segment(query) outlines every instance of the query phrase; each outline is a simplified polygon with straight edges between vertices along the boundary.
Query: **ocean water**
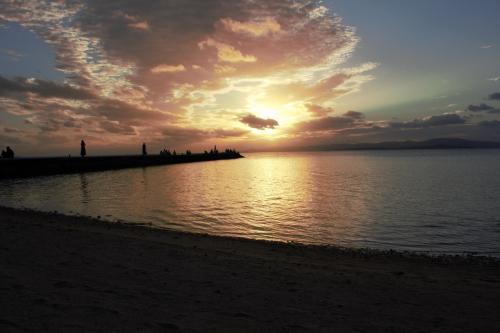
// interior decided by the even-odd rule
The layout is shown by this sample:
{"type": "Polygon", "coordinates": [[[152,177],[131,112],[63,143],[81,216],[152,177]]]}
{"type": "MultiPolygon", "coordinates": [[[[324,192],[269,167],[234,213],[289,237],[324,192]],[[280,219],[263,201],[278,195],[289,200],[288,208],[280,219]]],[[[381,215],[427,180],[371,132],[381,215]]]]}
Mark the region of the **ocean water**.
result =
{"type": "Polygon", "coordinates": [[[135,223],[149,223],[156,227],[186,231],[260,239],[353,247],[422,251],[436,253],[460,253],[469,252],[500,257],[500,150],[416,150],[411,151],[308,152],[304,153],[258,153],[246,154],[244,159],[185,164],[70,175],[0,181],[0,205],[102,217],[110,221],[123,220],[135,223]]]}

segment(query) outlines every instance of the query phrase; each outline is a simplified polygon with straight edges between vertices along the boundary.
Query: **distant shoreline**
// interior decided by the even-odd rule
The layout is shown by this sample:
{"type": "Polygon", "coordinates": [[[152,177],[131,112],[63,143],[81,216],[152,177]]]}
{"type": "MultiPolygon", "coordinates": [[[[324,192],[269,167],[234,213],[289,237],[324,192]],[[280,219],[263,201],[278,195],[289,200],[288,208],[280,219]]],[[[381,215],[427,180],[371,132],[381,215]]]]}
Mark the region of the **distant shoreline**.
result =
{"type": "Polygon", "coordinates": [[[2,265],[0,279],[3,295],[0,299],[0,329],[38,331],[70,330],[89,331],[96,330],[113,331],[122,330],[153,331],[169,329],[221,331],[263,330],[280,331],[300,328],[315,331],[335,330],[344,331],[498,331],[500,326],[497,310],[500,305],[500,266],[498,261],[460,256],[433,257],[386,251],[365,251],[249,240],[161,230],[128,224],[104,222],[96,219],[0,207],[0,261],[2,265]]]}
{"type": "Polygon", "coordinates": [[[11,159],[0,159],[0,179],[20,178],[53,175],[68,174],[122,169],[174,164],[236,159],[245,157],[237,152],[222,152],[220,153],[192,154],[180,154],[171,156],[151,155],[108,156],[74,157],[21,158],[11,159]]]}
{"type": "Polygon", "coordinates": [[[399,150],[444,150],[467,149],[500,149],[500,142],[488,141],[477,141],[455,138],[439,138],[422,141],[394,141],[371,143],[334,144],[328,144],[312,146],[293,147],[289,147],[285,149],[261,151],[248,151],[251,152],[303,152],[326,151],[354,151],[399,150]]]}

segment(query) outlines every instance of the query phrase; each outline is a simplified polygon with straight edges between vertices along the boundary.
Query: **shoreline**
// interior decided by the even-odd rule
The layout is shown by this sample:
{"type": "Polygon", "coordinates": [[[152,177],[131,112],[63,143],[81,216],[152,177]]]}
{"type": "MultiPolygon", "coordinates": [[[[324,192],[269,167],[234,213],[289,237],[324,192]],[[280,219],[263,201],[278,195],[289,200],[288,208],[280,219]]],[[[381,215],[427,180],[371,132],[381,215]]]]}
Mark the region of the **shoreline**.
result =
{"type": "Polygon", "coordinates": [[[479,252],[469,251],[444,252],[428,250],[417,250],[387,249],[368,247],[353,247],[322,243],[305,243],[293,241],[286,241],[254,238],[226,235],[220,235],[201,232],[178,230],[174,228],[163,227],[157,226],[150,222],[141,223],[120,219],[109,219],[101,216],[97,217],[85,215],[78,213],[65,213],[57,211],[44,211],[32,208],[24,207],[13,207],[0,205],[0,215],[2,210],[10,210],[16,212],[23,212],[28,214],[43,215],[56,218],[60,216],[63,220],[73,218],[82,220],[82,223],[96,223],[99,225],[107,226],[111,225],[118,228],[145,229],[181,236],[200,237],[209,239],[242,242],[252,242],[271,245],[289,247],[300,249],[313,249],[345,255],[379,257],[397,257],[409,259],[421,259],[437,262],[441,261],[446,262],[489,263],[498,264],[500,267],[500,257],[479,252]]]}
{"type": "Polygon", "coordinates": [[[5,331],[47,331],[60,330],[83,331],[113,331],[122,330],[161,331],[177,329],[193,331],[234,330],[254,331],[258,330],[287,331],[293,330],[338,331],[495,331],[500,329],[500,320],[496,311],[500,306],[500,263],[495,258],[485,257],[440,255],[435,256],[413,253],[285,243],[187,233],[147,227],[130,223],[109,222],[91,218],[0,207],[0,286],[5,297],[1,297],[0,330],[5,331]]]}

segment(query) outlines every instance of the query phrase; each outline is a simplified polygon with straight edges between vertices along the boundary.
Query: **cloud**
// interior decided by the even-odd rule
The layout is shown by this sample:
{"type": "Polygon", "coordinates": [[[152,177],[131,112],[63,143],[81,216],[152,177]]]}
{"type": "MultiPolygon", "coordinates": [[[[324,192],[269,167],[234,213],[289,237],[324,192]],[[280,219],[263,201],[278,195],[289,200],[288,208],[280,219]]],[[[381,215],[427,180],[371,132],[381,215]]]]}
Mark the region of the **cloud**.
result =
{"type": "Polygon", "coordinates": [[[149,25],[147,21],[142,21],[140,22],[133,22],[128,24],[128,26],[135,29],[144,30],[149,30],[149,25]]]}
{"type": "Polygon", "coordinates": [[[106,121],[104,121],[100,123],[102,129],[106,130],[108,132],[112,133],[116,133],[126,135],[137,135],[136,131],[132,126],[121,124],[118,122],[106,121]]]}
{"type": "MultiPolygon", "coordinates": [[[[338,97],[357,89],[357,87],[365,81],[356,81],[356,75],[347,70],[334,73],[317,81],[309,82],[302,82],[280,83],[273,84],[266,87],[264,97],[261,99],[278,101],[282,104],[305,101],[309,104],[314,105],[319,105],[330,101],[338,97]],[[351,88],[344,87],[348,83],[352,84],[351,88]]],[[[323,112],[317,107],[312,107],[311,112],[323,112]]]]}
{"type": "Polygon", "coordinates": [[[313,116],[318,117],[323,117],[329,114],[334,112],[334,109],[329,107],[323,107],[323,106],[311,103],[309,103],[305,104],[306,107],[308,112],[310,112],[313,116]]]}
{"type": "Polygon", "coordinates": [[[488,121],[482,121],[478,123],[479,126],[484,127],[491,128],[500,129],[500,121],[498,120],[490,120],[488,121]]]}
{"type": "Polygon", "coordinates": [[[206,39],[208,40],[203,41],[198,44],[201,50],[203,50],[207,47],[214,47],[217,51],[218,60],[222,62],[236,63],[241,62],[256,62],[257,58],[252,55],[244,55],[241,51],[237,49],[233,46],[228,44],[216,41],[211,38],[206,39]]]}
{"type": "Polygon", "coordinates": [[[167,113],[152,109],[147,109],[118,100],[113,100],[109,99],[100,101],[90,108],[84,113],[91,114],[97,114],[105,117],[110,120],[126,122],[134,124],[146,124],[151,121],[167,121],[172,119],[172,116],[167,113]]]}
{"type": "Polygon", "coordinates": [[[484,112],[492,114],[495,114],[500,113],[500,109],[494,107],[484,103],[482,103],[478,105],[469,105],[467,108],[468,111],[477,113],[484,112]]]}
{"type": "Polygon", "coordinates": [[[160,132],[161,136],[156,139],[164,148],[165,144],[172,146],[177,145],[194,144],[198,144],[212,140],[222,140],[240,138],[246,135],[250,131],[241,129],[206,129],[206,130],[190,127],[185,127],[168,125],[161,128],[160,132]]]}
{"type": "MultiPolygon", "coordinates": [[[[136,136],[140,133],[135,128],[151,127],[151,124],[171,121],[174,117],[170,114],[153,108],[133,104],[120,100],[103,97],[86,89],[78,88],[65,84],[30,78],[23,78],[7,79],[0,76],[0,111],[14,115],[21,116],[29,127],[25,130],[14,133],[12,128],[8,130],[14,135],[40,141],[44,135],[50,135],[52,140],[55,134],[60,138],[73,136],[77,134],[85,136],[95,133],[104,134],[103,141],[111,140],[111,136],[136,136]]],[[[62,138],[62,143],[71,140],[62,138]]]]}
{"type": "Polygon", "coordinates": [[[491,44],[486,44],[479,47],[482,49],[489,49],[495,46],[491,44]]]}
{"type": "MultiPolygon", "coordinates": [[[[319,1],[299,0],[285,0],[278,3],[271,3],[261,0],[241,0],[236,7],[232,1],[167,0],[153,3],[137,3],[126,1],[117,1],[110,5],[94,1],[87,4],[77,20],[79,28],[88,35],[101,41],[104,52],[114,58],[133,63],[139,72],[140,83],[156,92],[160,86],[156,80],[143,75],[142,68],[152,68],[163,63],[175,64],[183,63],[186,68],[190,68],[194,65],[204,69],[203,75],[186,74],[176,79],[194,84],[213,78],[213,74],[230,74],[234,76],[241,72],[252,73],[275,73],[277,69],[282,70],[294,69],[332,62],[342,61],[353,49],[358,40],[353,30],[341,24],[340,20],[326,14],[313,16],[313,13],[319,5],[319,1]],[[139,38],[134,32],[120,29],[124,23],[123,15],[115,15],[116,11],[148,22],[151,33],[139,38]],[[221,62],[236,64],[235,71],[215,71],[215,67],[221,62]]],[[[165,87],[170,88],[170,81],[165,87]]]]}
{"type": "Polygon", "coordinates": [[[224,18],[220,21],[225,29],[237,33],[242,33],[257,37],[273,33],[278,33],[281,29],[280,24],[272,17],[266,17],[258,20],[254,20],[245,22],[241,22],[234,20],[230,18],[224,18]]]}
{"type": "Polygon", "coordinates": [[[500,100],[500,92],[495,92],[497,93],[493,93],[489,95],[488,99],[493,100],[500,100]]]}
{"type": "Polygon", "coordinates": [[[23,133],[23,131],[19,129],[15,128],[4,127],[6,128],[3,129],[5,133],[23,133]]]}
{"type": "Polygon", "coordinates": [[[474,112],[478,112],[489,111],[494,109],[494,107],[484,103],[482,103],[478,105],[469,105],[467,108],[468,111],[474,112]]]}
{"type": "Polygon", "coordinates": [[[297,132],[307,132],[324,131],[328,131],[342,129],[352,127],[356,124],[356,119],[351,117],[345,116],[338,116],[336,117],[332,116],[324,117],[307,121],[301,122],[296,125],[294,129],[297,132]]]}
{"type": "Polygon", "coordinates": [[[17,78],[12,80],[5,78],[0,75],[0,96],[5,96],[12,93],[32,93],[44,97],[52,97],[77,100],[85,100],[95,98],[95,94],[86,89],[78,88],[65,84],[61,84],[34,78],[17,78]]]}
{"type": "Polygon", "coordinates": [[[249,131],[248,130],[238,129],[228,129],[230,130],[222,129],[215,129],[211,131],[215,137],[219,138],[223,138],[240,137],[245,135],[249,133],[249,131]]]}
{"type": "MultiPolygon", "coordinates": [[[[255,100],[263,100],[289,112],[288,118],[303,120],[314,117],[326,117],[334,110],[320,105],[334,105],[335,98],[358,90],[372,76],[365,74],[377,65],[369,63],[350,68],[342,68],[354,51],[359,40],[353,28],[346,25],[318,0],[284,0],[276,2],[261,0],[242,0],[237,2],[225,0],[169,0],[153,2],[122,0],[107,2],[90,0],[60,1],[43,1],[0,2],[0,21],[13,22],[30,31],[51,46],[55,54],[55,69],[65,73],[62,82],[53,82],[39,78],[0,78],[0,112],[7,112],[26,128],[30,140],[46,139],[51,142],[72,140],[75,136],[94,137],[103,144],[121,145],[139,140],[160,140],[167,138],[173,142],[196,142],[204,140],[239,138],[255,135],[255,131],[240,128],[242,123],[253,128],[276,128],[278,121],[246,114],[255,100]],[[227,112],[223,100],[216,97],[235,88],[242,95],[227,112]],[[237,86],[243,81],[256,83],[249,86],[237,86]],[[302,107],[310,103],[306,117],[302,107]]],[[[345,116],[354,120],[355,114],[345,116]]]]}
{"type": "Polygon", "coordinates": [[[279,126],[279,124],[276,120],[268,118],[266,119],[257,117],[257,116],[250,114],[246,116],[245,116],[240,119],[240,123],[241,122],[247,125],[252,128],[263,130],[264,129],[273,129],[277,126],[279,126]]]}
{"type": "Polygon", "coordinates": [[[186,70],[186,69],[183,64],[177,65],[171,65],[161,64],[151,68],[150,72],[155,74],[164,73],[169,73],[182,72],[186,70]]]}
{"type": "Polygon", "coordinates": [[[418,118],[414,119],[410,121],[402,122],[390,122],[388,125],[393,128],[404,129],[413,129],[433,127],[438,127],[452,125],[465,124],[467,120],[457,114],[453,113],[445,113],[447,114],[428,116],[430,117],[418,118]]]}
{"type": "Polygon", "coordinates": [[[364,118],[364,114],[360,112],[354,111],[350,110],[352,111],[348,111],[342,115],[345,117],[350,117],[348,118],[359,119],[357,120],[364,118]]]}
{"type": "Polygon", "coordinates": [[[487,80],[491,81],[495,81],[494,82],[500,81],[500,76],[496,77],[490,78],[487,80]]]}
{"type": "Polygon", "coordinates": [[[126,23],[129,28],[146,31],[150,29],[149,23],[145,20],[142,20],[140,17],[128,14],[124,12],[120,11],[116,11],[113,16],[113,17],[121,19],[123,19],[126,23]]]}
{"type": "Polygon", "coordinates": [[[153,120],[169,119],[171,116],[167,113],[161,112],[154,109],[150,109],[135,105],[121,100],[108,98],[100,96],[93,92],[86,89],[73,87],[67,84],[61,84],[54,82],[31,78],[18,78],[10,80],[0,76],[0,96],[5,96],[22,108],[26,109],[29,111],[38,109],[57,108],[66,108],[68,112],[92,116],[97,114],[106,116],[113,120],[132,121],[138,119],[153,120]],[[25,104],[25,100],[29,100],[31,104],[25,104]]]}

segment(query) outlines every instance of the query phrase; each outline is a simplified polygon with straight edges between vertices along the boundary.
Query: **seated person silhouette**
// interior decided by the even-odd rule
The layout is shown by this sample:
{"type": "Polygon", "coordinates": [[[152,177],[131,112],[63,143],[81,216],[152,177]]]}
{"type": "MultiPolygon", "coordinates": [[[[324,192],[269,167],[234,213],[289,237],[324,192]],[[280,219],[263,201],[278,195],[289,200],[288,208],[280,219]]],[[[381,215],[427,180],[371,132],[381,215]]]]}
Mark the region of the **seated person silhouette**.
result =
{"type": "Polygon", "coordinates": [[[8,146],[7,145],[6,150],[4,150],[2,151],[1,156],[2,158],[13,159],[15,155],[13,150],[8,146]]]}

